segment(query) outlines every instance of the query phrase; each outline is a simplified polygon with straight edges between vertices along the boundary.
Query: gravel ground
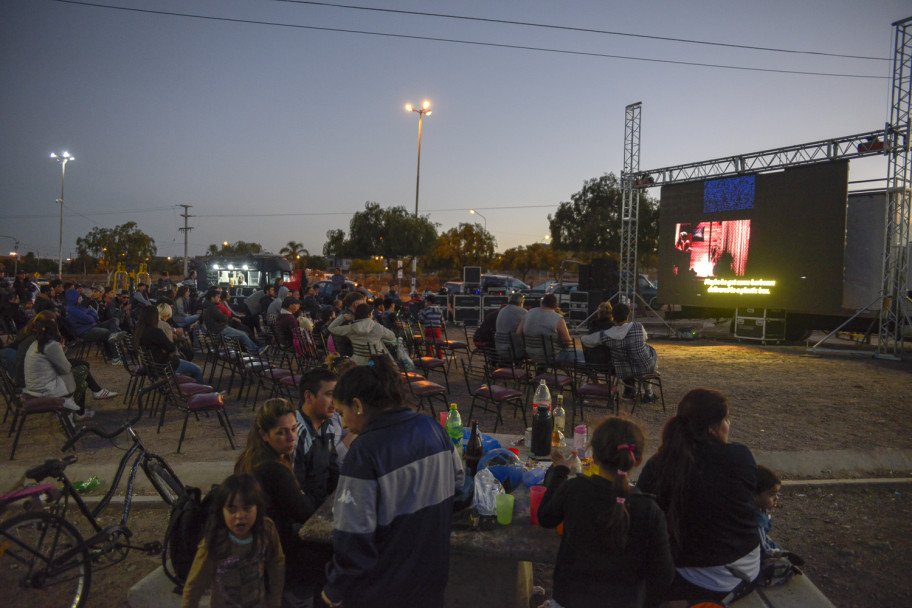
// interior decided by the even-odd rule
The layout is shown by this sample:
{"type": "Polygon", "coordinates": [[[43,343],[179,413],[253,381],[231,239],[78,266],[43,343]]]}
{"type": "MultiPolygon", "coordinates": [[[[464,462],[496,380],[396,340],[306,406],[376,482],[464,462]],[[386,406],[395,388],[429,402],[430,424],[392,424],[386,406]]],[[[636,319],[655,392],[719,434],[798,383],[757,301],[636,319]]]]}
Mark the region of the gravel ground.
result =
{"type": "MultiPolygon", "coordinates": [[[[728,393],[732,404],[732,439],[757,450],[805,451],[835,449],[912,448],[912,365],[909,360],[898,362],[848,355],[806,356],[804,347],[749,345],[699,339],[690,343],[654,341],[662,371],[667,412],[657,403],[642,407],[635,416],[646,428],[654,449],[664,421],[685,391],[701,385],[728,393]]],[[[839,608],[879,605],[912,606],[912,583],[906,573],[911,557],[912,485],[898,481],[883,485],[787,485],[772,526],[775,539],[807,560],[806,572],[839,608]]],[[[251,409],[236,400],[236,389],[226,405],[235,428],[237,449],[233,450],[214,419],[191,420],[181,454],[175,454],[182,417],[170,411],[160,435],[155,430],[155,421],[145,418],[135,426],[149,447],[173,464],[235,460],[251,423],[251,409]]],[[[158,565],[157,559],[132,553],[125,563],[98,573],[93,583],[91,606],[126,606],[126,589],[158,565]]],[[[14,464],[33,464],[58,454],[62,433],[46,420],[28,420],[14,464]]],[[[141,506],[131,516],[130,524],[140,540],[158,539],[164,532],[167,510],[141,506]]],[[[86,440],[80,448],[80,463],[113,463],[123,454],[102,440],[86,440]]],[[[127,383],[125,371],[92,358],[92,371],[103,386],[123,392],[127,383]]],[[[98,411],[97,424],[108,428],[125,418],[119,398],[89,405],[98,411]]],[[[467,423],[470,400],[460,373],[451,373],[451,400],[456,401],[467,423]]],[[[522,434],[525,425],[507,409],[498,433],[522,434]]],[[[550,592],[550,566],[536,565],[536,584],[550,592]]],[[[493,432],[494,414],[474,411],[483,432],[493,432]]],[[[910,471],[859,471],[859,476],[910,477],[910,471]]],[[[0,454],[7,453],[12,444],[4,432],[0,437],[0,454]]],[[[586,410],[587,424],[604,412],[586,410]]],[[[544,599],[539,595],[531,604],[537,607],[544,599]]]]}

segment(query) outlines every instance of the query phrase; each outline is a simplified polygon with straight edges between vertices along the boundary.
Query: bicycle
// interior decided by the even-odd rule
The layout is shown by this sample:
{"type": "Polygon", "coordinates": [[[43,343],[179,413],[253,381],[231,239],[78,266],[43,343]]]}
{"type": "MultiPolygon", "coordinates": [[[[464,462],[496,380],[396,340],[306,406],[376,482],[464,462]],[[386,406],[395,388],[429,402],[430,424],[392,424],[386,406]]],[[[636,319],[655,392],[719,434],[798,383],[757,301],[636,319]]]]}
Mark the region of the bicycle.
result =
{"type": "Polygon", "coordinates": [[[61,448],[66,452],[88,433],[110,440],[126,431],[133,443],[122,458],[110,488],[94,508],[90,509],[65,473],[66,467],[78,459],[75,455],[50,460],[27,471],[26,476],[37,484],[0,497],[0,509],[23,499],[27,511],[0,522],[0,588],[25,600],[28,606],[80,608],[85,605],[90,590],[92,570],[105,568],[123,561],[132,548],[151,555],[161,554],[163,547],[160,541],[131,544],[132,531],[126,526],[133,498],[135,478],[140,468],[165,502],[174,508],[188,499],[186,490],[168,464],[159,456],[147,450],[132,426],[141,418],[144,400],[148,394],[161,388],[161,381],[144,389],[139,393],[137,413],[132,418],[111,432],[83,426],[61,448]],[[118,524],[102,528],[97,517],[110,502],[118,488],[129,459],[135,455],[128,477],[121,520],[118,524]],[[86,539],[67,518],[71,500],[94,532],[86,539]],[[55,478],[60,484],[41,484],[46,478],[55,478]]]}

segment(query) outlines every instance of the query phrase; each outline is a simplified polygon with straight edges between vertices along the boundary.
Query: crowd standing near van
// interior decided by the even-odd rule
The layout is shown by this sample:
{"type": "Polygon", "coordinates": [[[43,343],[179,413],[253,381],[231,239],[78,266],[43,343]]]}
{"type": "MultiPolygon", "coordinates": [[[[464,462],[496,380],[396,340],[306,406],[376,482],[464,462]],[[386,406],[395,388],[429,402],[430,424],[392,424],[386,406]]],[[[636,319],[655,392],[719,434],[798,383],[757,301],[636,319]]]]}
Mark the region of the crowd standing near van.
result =
{"type": "MultiPolygon", "coordinates": [[[[213,606],[443,606],[449,566],[451,520],[469,475],[449,435],[437,421],[410,408],[394,348],[410,322],[421,322],[429,355],[438,355],[446,315],[436,295],[413,294],[404,307],[395,291],[372,301],[336,268],[325,300],[313,285],[291,291],[281,278],[257,286],[242,300],[194,273],[178,285],[163,272],[151,291],[141,282],[133,292],[55,280],[38,288],[20,273],[12,284],[0,282],[4,320],[15,337],[0,352],[0,364],[28,395],[65,397],[74,422],[92,417],[85,398],[105,399],[118,395],[96,384],[86,360],[66,358],[67,343],[97,343],[110,364],[120,364],[110,342],[128,334],[159,362],[202,383],[201,369],[182,356],[200,330],[237,339],[248,353],[267,354],[264,334],[271,333],[275,348],[294,353],[303,330],[331,356],[331,364],[307,370],[299,380],[300,403],[274,397],[262,401],[233,475],[221,483],[183,595],[183,606],[196,606],[205,590],[211,589],[213,606]],[[331,551],[304,545],[296,532],[325,501],[332,501],[334,530],[331,551]]],[[[782,551],[768,536],[781,483],[773,472],[757,465],[748,447],[730,441],[729,397],[713,390],[698,388],[686,393],[665,425],[657,453],[645,463],[646,436],[631,420],[611,416],[593,425],[589,447],[600,472],[592,477],[572,477],[566,457],[555,450],[538,516],[543,527],[564,526],[554,570],[553,608],[600,606],[653,607],[670,600],[719,601],[759,577],[762,560],[782,551]],[[629,475],[642,466],[636,486],[629,475]]],[[[571,363],[580,359],[553,295],[543,296],[540,307],[527,310],[518,291],[500,308],[487,314],[475,336],[476,345],[494,348],[499,357],[523,357],[530,337],[545,337],[559,360],[571,363]]],[[[658,361],[640,324],[628,322],[629,306],[602,303],[582,344],[592,348],[624,348],[632,368],[618,373],[630,391],[636,374],[655,372],[658,361]]]]}

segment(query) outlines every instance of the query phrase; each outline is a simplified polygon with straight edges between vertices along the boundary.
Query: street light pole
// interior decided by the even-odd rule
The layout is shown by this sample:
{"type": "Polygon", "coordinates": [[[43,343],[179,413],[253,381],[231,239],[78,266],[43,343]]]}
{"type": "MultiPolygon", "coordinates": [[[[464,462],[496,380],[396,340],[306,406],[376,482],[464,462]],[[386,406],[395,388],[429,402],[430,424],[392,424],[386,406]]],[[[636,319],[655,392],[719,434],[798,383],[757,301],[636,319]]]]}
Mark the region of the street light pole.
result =
{"type": "MultiPolygon", "coordinates": [[[[415,214],[415,219],[418,219],[419,190],[420,180],[420,167],[422,123],[423,116],[431,114],[429,101],[425,100],[420,108],[415,108],[410,104],[406,104],[405,109],[411,111],[418,113],[419,117],[418,142],[418,151],[416,177],[416,191],[415,214]]],[[[417,260],[417,254],[412,259],[412,292],[416,292],[417,260]]]]}
{"type": "Polygon", "coordinates": [[[52,152],[49,157],[61,163],[62,170],[61,189],[61,195],[58,201],[60,205],[59,250],[58,278],[62,278],[63,250],[63,221],[64,199],[65,169],[68,162],[76,159],[66,151],[64,151],[59,155],[52,152]]]}
{"type": "Polygon", "coordinates": [[[482,214],[478,212],[474,209],[471,209],[470,212],[472,214],[479,215],[484,221],[484,229],[487,234],[486,221],[486,217],[482,214]]]}

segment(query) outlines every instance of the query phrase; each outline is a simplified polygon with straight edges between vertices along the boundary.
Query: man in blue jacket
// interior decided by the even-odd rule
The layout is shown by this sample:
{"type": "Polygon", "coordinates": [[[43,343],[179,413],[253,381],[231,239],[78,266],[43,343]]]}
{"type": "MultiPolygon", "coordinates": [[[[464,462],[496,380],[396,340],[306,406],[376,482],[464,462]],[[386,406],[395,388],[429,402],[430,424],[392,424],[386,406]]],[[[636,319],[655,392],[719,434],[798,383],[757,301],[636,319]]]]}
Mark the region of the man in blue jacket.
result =
{"type": "Polygon", "coordinates": [[[66,306],[66,322],[75,336],[83,341],[103,344],[108,357],[114,358],[115,354],[114,350],[108,339],[111,334],[119,331],[116,319],[110,319],[103,324],[100,323],[96,312],[87,306],[87,300],[75,287],[65,292],[66,306]]]}

